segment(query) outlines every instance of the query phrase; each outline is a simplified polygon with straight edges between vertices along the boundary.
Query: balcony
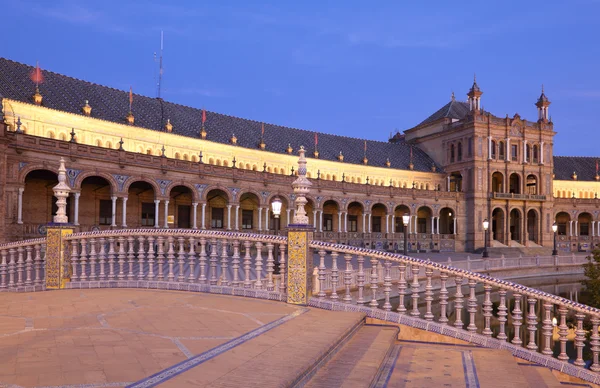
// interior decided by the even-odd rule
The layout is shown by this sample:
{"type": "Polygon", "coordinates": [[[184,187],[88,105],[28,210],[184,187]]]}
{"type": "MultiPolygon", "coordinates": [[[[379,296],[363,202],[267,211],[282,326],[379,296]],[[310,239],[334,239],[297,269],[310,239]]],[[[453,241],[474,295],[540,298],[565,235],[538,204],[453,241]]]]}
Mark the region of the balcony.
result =
{"type": "Polygon", "coordinates": [[[546,201],[546,195],[525,194],[503,193],[497,192],[493,192],[492,194],[491,192],[491,197],[495,199],[506,199],[523,200],[546,201]]]}

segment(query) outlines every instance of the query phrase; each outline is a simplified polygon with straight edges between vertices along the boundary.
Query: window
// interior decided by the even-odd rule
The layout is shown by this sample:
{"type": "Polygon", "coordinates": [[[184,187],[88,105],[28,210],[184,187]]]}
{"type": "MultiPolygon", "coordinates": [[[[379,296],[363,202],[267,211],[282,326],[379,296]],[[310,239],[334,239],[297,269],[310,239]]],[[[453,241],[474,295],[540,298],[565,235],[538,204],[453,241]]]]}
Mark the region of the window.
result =
{"type": "Polygon", "coordinates": [[[178,205],[177,208],[177,227],[180,228],[190,228],[191,214],[191,207],[188,205],[178,205]]]}
{"type": "Polygon", "coordinates": [[[450,163],[453,163],[455,159],[455,153],[454,144],[451,144],[450,149],[450,163]]]}
{"type": "Polygon", "coordinates": [[[376,233],[380,233],[381,231],[382,221],[382,217],[380,216],[372,216],[372,232],[376,233]]]}
{"type": "Polygon", "coordinates": [[[323,214],[323,230],[326,231],[333,231],[333,215],[331,214],[323,214]]]}
{"type": "MultiPolygon", "coordinates": [[[[99,203],[99,225],[111,225],[112,221],[112,201],[110,200],[100,200],[99,203]]],[[[154,225],[154,222],[152,222],[152,225],[154,225]]]]}
{"type": "Polygon", "coordinates": [[[557,223],[558,228],[557,229],[557,234],[560,235],[566,235],[567,233],[567,224],[564,222],[559,222],[561,223],[557,223]]]}
{"type": "Polygon", "coordinates": [[[253,227],[253,210],[242,210],[242,229],[252,229],[253,227]]]}
{"type": "Polygon", "coordinates": [[[533,163],[538,163],[539,159],[538,151],[538,147],[539,146],[535,145],[533,147],[533,163]]]}
{"type": "Polygon", "coordinates": [[[490,156],[492,159],[496,159],[497,155],[496,149],[497,145],[495,141],[492,141],[491,144],[491,156],[490,156]]]}
{"type": "Polygon", "coordinates": [[[462,143],[459,142],[457,146],[457,161],[462,161],[462,143]]]}
{"type": "Polygon", "coordinates": [[[579,224],[580,226],[580,235],[583,236],[589,236],[589,230],[590,230],[588,222],[583,222],[579,224]]]}
{"type": "Polygon", "coordinates": [[[473,142],[473,138],[472,137],[468,139],[468,157],[472,157],[473,142]]]}
{"type": "Polygon", "coordinates": [[[530,145],[527,144],[526,147],[526,153],[524,162],[526,163],[530,161],[531,159],[531,149],[530,145]]]}
{"type": "Polygon", "coordinates": [[[427,219],[425,218],[418,218],[417,221],[417,232],[420,233],[427,233],[427,229],[426,231],[427,225],[427,219]]]}
{"type": "Polygon", "coordinates": [[[499,160],[500,159],[505,159],[505,146],[504,142],[499,142],[498,149],[499,160]]]}
{"type": "Polygon", "coordinates": [[[511,148],[511,160],[514,161],[518,161],[518,145],[512,145],[511,148]]]}
{"type": "MultiPolygon", "coordinates": [[[[144,226],[154,226],[155,222],[155,204],[153,203],[142,203],[141,225],[144,226]]],[[[110,204],[111,201],[105,201],[110,204]]],[[[111,210],[108,211],[111,212],[111,210]]]]}
{"type": "Polygon", "coordinates": [[[396,216],[395,219],[395,223],[394,227],[395,233],[404,233],[404,228],[405,228],[403,223],[402,216],[396,216]]]}
{"type": "Polygon", "coordinates": [[[354,215],[349,215],[348,217],[349,227],[348,231],[351,232],[357,232],[358,220],[358,216],[354,215]]]}
{"type": "Polygon", "coordinates": [[[218,229],[222,229],[224,226],[224,208],[211,208],[211,228],[218,229]]]}

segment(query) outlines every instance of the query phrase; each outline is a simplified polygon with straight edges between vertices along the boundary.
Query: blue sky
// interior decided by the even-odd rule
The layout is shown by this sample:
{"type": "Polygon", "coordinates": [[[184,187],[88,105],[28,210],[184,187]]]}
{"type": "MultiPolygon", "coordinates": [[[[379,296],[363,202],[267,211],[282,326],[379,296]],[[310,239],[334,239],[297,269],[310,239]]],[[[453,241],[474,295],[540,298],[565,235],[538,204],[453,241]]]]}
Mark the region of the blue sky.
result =
{"type": "Polygon", "coordinates": [[[38,59],[42,68],[124,90],[132,86],[134,92],[156,97],[157,66],[152,55],[159,49],[161,28],[165,33],[163,99],[245,118],[311,130],[386,141],[391,131],[411,128],[450,100],[452,90],[459,99],[465,99],[475,73],[483,91],[482,106],[498,116],[519,114],[526,119],[537,119],[535,104],[543,83],[552,103],[550,110],[558,134],[555,138],[555,155],[598,156],[599,127],[596,118],[600,101],[600,28],[597,21],[600,10],[599,0],[525,1],[412,1],[305,1],[301,2],[109,0],[91,2],[82,0],[12,1],[2,0],[4,36],[0,56],[34,65],[38,59]]]}

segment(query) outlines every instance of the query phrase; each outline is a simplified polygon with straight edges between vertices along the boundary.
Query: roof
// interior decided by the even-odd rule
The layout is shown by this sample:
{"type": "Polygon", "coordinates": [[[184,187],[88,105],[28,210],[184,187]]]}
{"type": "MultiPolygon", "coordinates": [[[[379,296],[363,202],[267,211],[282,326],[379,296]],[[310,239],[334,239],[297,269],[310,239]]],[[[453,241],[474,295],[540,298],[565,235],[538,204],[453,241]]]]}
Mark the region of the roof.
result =
{"type": "Polygon", "coordinates": [[[445,105],[419,124],[418,126],[431,123],[443,118],[449,118],[456,119],[460,120],[467,116],[470,110],[469,104],[466,102],[457,101],[453,99],[445,105]]]}
{"type": "MultiPolygon", "coordinates": [[[[42,70],[44,81],[38,86],[45,107],[75,114],[82,114],[81,109],[87,99],[92,109],[91,117],[123,124],[129,111],[129,92],[96,84],[48,71],[42,70]]],[[[318,138],[319,159],[336,160],[341,150],[346,163],[362,164],[365,140],[367,147],[367,157],[371,166],[384,166],[388,157],[391,163],[391,168],[407,169],[410,162],[411,146],[403,141],[393,143],[369,140],[319,133],[318,138]]],[[[134,94],[132,111],[135,117],[135,126],[158,131],[163,131],[168,118],[173,126],[173,133],[198,139],[201,130],[202,110],[169,102],[162,99],[134,94]]],[[[230,138],[234,133],[237,138],[237,144],[241,147],[257,149],[260,142],[262,123],[255,121],[207,111],[205,127],[207,134],[207,140],[230,145],[230,138]]],[[[34,67],[0,57],[0,97],[27,103],[32,103],[35,86],[29,77],[34,67]]],[[[315,146],[315,132],[270,124],[264,124],[265,130],[264,139],[267,151],[284,153],[289,143],[295,151],[303,144],[308,156],[312,156],[315,146]]],[[[435,162],[422,150],[416,147],[413,151],[413,163],[415,171],[430,171],[435,162]]],[[[439,172],[441,166],[436,165],[439,172]]]]}
{"type": "Polygon", "coordinates": [[[554,156],[553,159],[555,180],[572,180],[572,175],[574,171],[577,175],[577,181],[595,181],[596,171],[596,162],[600,162],[600,158],[594,157],[583,157],[561,156],[554,156]]]}

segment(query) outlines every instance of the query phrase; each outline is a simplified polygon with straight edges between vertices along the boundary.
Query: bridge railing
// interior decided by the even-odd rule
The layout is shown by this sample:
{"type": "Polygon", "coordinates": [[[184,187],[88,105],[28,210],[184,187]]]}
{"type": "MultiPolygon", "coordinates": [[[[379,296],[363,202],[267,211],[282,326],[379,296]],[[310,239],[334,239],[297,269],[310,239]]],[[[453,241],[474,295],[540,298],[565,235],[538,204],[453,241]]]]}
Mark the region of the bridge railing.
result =
{"type": "Polygon", "coordinates": [[[0,244],[0,291],[34,291],[44,289],[45,280],[45,258],[46,238],[39,238],[28,240],[0,244]]]}

